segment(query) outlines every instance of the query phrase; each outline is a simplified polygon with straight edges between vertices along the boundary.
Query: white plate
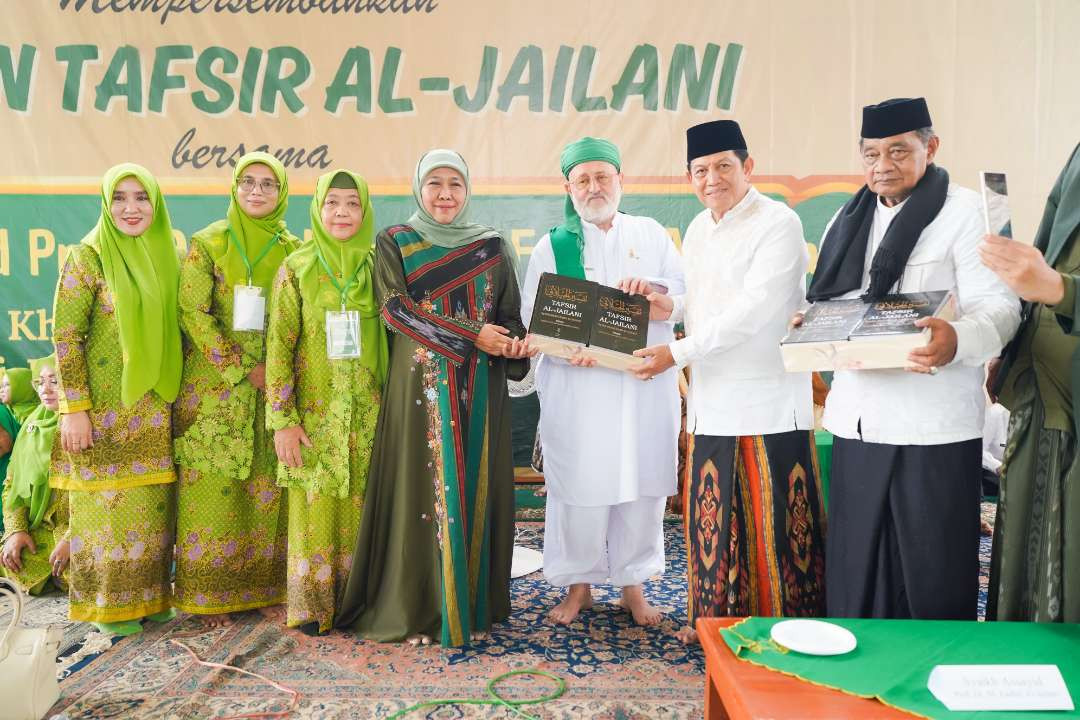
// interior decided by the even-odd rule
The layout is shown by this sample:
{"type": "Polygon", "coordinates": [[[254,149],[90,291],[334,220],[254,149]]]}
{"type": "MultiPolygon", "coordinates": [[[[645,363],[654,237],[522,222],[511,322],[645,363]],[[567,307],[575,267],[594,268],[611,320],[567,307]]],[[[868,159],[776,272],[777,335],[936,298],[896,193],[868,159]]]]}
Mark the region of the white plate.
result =
{"type": "Polygon", "coordinates": [[[856,638],[849,630],[834,624],[818,620],[806,619],[792,619],[776,623],[771,630],[771,637],[776,643],[796,652],[814,655],[838,655],[850,652],[856,648],[856,638]]]}
{"type": "Polygon", "coordinates": [[[511,577],[516,578],[530,574],[541,569],[543,564],[543,556],[539,551],[515,545],[513,549],[511,577]]]}

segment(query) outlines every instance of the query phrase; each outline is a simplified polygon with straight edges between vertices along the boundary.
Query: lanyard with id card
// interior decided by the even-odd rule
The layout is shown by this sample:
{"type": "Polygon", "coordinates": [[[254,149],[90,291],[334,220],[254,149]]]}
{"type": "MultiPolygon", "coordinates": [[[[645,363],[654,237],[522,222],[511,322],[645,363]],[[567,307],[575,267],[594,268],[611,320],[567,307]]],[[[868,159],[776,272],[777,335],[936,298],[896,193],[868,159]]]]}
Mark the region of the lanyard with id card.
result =
{"type": "Polygon", "coordinates": [[[362,343],[360,331],[360,311],[346,309],[345,299],[348,291],[354,283],[363,265],[358,266],[349,281],[343,286],[338,283],[332,270],[324,258],[320,249],[316,243],[316,251],[319,259],[330,280],[340,293],[341,303],[340,311],[327,310],[325,314],[327,358],[333,360],[353,358],[360,358],[362,351],[362,343]]]}
{"type": "Polygon", "coordinates": [[[233,331],[250,331],[263,332],[265,328],[265,320],[266,298],[263,294],[263,287],[252,285],[253,267],[260,262],[277,242],[280,233],[275,234],[262,250],[253,263],[249,261],[244,250],[236,241],[231,229],[229,227],[226,232],[246,267],[248,284],[234,286],[233,322],[232,327],[233,331]]]}

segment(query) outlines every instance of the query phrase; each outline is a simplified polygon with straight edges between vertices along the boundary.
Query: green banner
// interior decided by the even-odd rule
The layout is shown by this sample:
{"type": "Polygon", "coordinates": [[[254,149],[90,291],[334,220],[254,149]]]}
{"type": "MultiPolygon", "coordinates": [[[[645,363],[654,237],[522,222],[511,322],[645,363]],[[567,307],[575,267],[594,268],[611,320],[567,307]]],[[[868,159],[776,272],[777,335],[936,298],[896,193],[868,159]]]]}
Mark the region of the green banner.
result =
{"type": "MultiPolygon", "coordinates": [[[[26,194],[0,195],[0,285],[3,289],[0,305],[0,361],[8,366],[24,366],[26,359],[51,353],[52,301],[60,264],[66,255],[66,246],[78,243],[96,221],[101,201],[96,195],[26,194]]],[[[530,195],[479,195],[473,199],[474,217],[502,229],[519,252],[519,270],[523,273],[533,246],[562,216],[562,194],[530,195]]],[[[702,207],[692,194],[661,194],[624,195],[622,210],[628,213],[653,217],[669,230],[675,243],[681,244],[682,233],[702,207]]],[[[167,199],[179,246],[186,248],[186,237],[223,215],[228,201],[224,196],[174,195],[167,199]]],[[[801,216],[812,259],[816,258],[816,245],[829,218],[849,195],[832,191],[811,197],[795,205],[796,212],[801,216]]],[[[373,199],[378,227],[404,222],[415,208],[412,196],[380,196],[373,199]]],[[[307,228],[310,196],[292,196],[286,220],[297,235],[307,228]]],[[[781,194],[770,193],[774,198],[783,199],[781,194]]]]}

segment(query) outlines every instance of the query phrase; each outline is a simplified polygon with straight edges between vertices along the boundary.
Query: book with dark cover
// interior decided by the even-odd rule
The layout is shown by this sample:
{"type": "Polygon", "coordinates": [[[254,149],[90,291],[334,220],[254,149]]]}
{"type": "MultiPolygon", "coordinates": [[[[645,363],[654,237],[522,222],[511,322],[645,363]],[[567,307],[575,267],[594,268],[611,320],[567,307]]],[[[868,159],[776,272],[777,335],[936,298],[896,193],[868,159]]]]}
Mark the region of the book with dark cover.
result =
{"type": "Polygon", "coordinates": [[[792,329],[782,343],[802,343],[841,340],[847,339],[863,318],[868,305],[859,298],[843,300],[825,300],[814,303],[806,312],[801,325],[792,329]]]}
{"type": "Polygon", "coordinates": [[[922,332],[922,328],[914,326],[916,320],[937,315],[949,296],[949,291],[930,291],[886,296],[880,300],[869,304],[864,313],[862,319],[850,334],[850,339],[855,340],[886,335],[914,334],[922,332]]]}
{"type": "Polygon", "coordinates": [[[611,287],[599,285],[597,289],[597,310],[589,345],[608,349],[629,355],[647,345],[649,314],[649,303],[642,295],[631,295],[611,287]]]}
{"type": "Polygon", "coordinates": [[[543,273],[540,279],[530,327],[530,333],[587,345],[590,340],[596,315],[598,284],[594,282],[550,273],[543,273]]]}
{"type": "Polygon", "coordinates": [[[929,328],[915,327],[918,318],[935,317],[948,321],[956,318],[955,296],[947,290],[890,295],[869,304],[860,299],[819,301],[808,310],[800,327],[792,328],[780,347],[785,367],[789,372],[883,369],[910,367],[910,351],[928,344],[932,334],[929,328]]]}

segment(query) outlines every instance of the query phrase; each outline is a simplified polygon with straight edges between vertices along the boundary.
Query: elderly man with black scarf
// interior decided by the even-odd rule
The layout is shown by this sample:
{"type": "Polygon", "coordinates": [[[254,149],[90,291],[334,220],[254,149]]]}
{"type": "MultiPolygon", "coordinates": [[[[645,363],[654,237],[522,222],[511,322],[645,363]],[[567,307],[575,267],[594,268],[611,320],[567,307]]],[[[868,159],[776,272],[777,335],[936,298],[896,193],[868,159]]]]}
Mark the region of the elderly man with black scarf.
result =
{"type": "Polygon", "coordinates": [[[979,517],[984,364],[997,355],[1019,326],[1019,304],[1016,295],[979,260],[978,247],[984,232],[980,198],[974,191],[950,184],[948,172],[934,163],[940,145],[924,98],[904,98],[864,107],[859,149],[867,183],[838,211],[825,231],[817,267],[806,298],[811,302],[862,297],[867,302],[892,293],[950,290],[957,296],[957,320],[930,318],[917,321],[932,332],[929,344],[910,353],[908,369],[836,371],[824,414],[824,426],[834,434],[826,559],[827,606],[829,616],[974,620],[977,614],[979,517]]]}

